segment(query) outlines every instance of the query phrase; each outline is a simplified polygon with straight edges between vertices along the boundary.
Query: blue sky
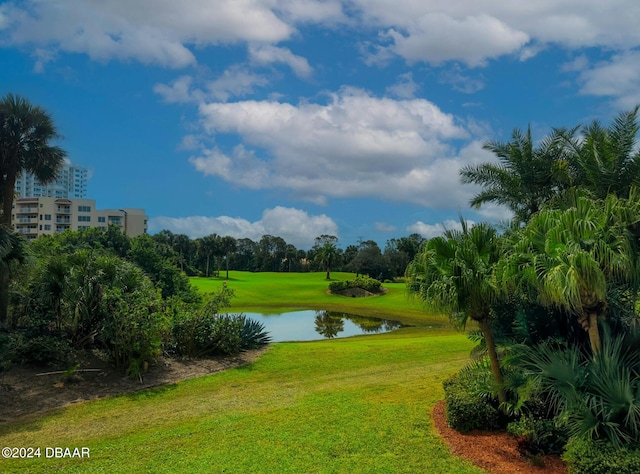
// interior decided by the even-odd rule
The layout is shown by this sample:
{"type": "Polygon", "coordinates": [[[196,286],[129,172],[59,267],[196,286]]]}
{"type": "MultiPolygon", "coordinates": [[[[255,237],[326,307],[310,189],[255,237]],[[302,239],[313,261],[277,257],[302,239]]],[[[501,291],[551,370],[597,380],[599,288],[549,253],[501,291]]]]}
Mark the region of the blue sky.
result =
{"type": "Polygon", "coordinates": [[[478,189],[459,183],[458,170],[464,165],[494,160],[481,146],[488,140],[508,140],[513,129],[531,127],[535,137],[541,138],[555,126],[572,126],[598,119],[607,125],[616,114],[640,102],[640,4],[635,0],[455,0],[109,0],[29,0],[0,2],[0,94],[16,93],[47,109],[54,116],[70,160],[91,170],[88,195],[102,208],[139,207],[147,211],[151,233],[165,228],[197,237],[213,233],[258,239],[264,234],[276,235],[301,248],[308,248],[318,234],[337,234],[342,246],[371,238],[383,246],[386,240],[418,232],[428,238],[455,224],[459,214],[470,220],[495,222],[509,215],[496,206],[473,210],[466,204],[478,189]]]}

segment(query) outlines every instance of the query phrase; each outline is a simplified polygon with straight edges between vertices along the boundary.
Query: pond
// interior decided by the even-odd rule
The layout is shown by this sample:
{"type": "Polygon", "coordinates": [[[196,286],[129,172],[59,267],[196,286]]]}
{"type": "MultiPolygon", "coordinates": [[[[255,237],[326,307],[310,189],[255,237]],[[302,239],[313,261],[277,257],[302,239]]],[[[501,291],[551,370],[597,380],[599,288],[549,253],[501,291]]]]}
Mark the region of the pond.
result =
{"type": "Polygon", "coordinates": [[[339,312],[307,310],[277,314],[243,313],[249,318],[261,322],[269,333],[272,342],[295,341],[304,341],[331,338],[339,338],[367,334],[383,333],[405,326],[401,323],[396,321],[361,316],[339,312]]]}

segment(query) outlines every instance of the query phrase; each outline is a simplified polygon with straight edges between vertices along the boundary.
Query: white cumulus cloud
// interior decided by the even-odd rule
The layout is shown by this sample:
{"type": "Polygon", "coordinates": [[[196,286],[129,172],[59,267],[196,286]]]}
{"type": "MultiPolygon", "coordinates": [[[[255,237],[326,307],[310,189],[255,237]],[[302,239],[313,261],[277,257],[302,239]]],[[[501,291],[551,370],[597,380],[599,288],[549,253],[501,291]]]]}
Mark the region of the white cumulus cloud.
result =
{"type": "MultiPolygon", "coordinates": [[[[459,220],[447,220],[441,223],[431,224],[427,224],[421,221],[419,221],[407,227],[406,230],[412,233],[417,233],[426,238],[431,238],[440,236],[447,230],[462,230],[462,226],[459,220]]],[[[467,219],[467,225],[472,227],[475,223],[467,219]]]]}
{"type": "Polygon", "coordinates": [[[313,70],[309,64],[306,58],[294,54],[287,48],[278,47],[271,45],[253,45],[249,47],[249,55],[252,62],[262,65],[268,65],[274,63],[282,63],[288,65],[298,77],[307,78],[311,75],[313,70]]]}
{"type": "Polygon", "coordinates": [[[200,108],[202,126],[207,134],[237,136],[242,144],[231,151],[204,148],[189,161],[200,171],[207,175],[218,176],[230,182],[255,189],[268,188],[288,189],[297,196],[315,202],[323,202],[329,197],[376,197],[437,207],[467,204],[468,192],[459,185],[458,170],[463,164],[487,157],[475,141],[458,152],[450,143],[455,140],[469,137],[468,132],[454,116],[445,113],[432,103],[423,99],[398,100],[374,97],[359,89],[344,89],[331,95],[327,104],[303,102],[297,105],[272,101],[217,102],[202,104],[200,108]]]}
{"type": "Polygon", "coordinates": [[[176,218],[163,216],[149,219],[149,228],[151,232],[167,229],[175,233],[185,234],[192,238],[197,238],[215,233],[222,236],[231,236],[238,239],[245,238],[257,241],[264,235],[268,234],[281,237],[288,243],[300,248],[310,248],[313,244],[316,237],[323,234],[338,235],[338,226],[332,219],[324,214],[318,215],[310,215],[305,211],[298,209],[278,206],[263,211],[262,217],[259,221],[251,222],[243,218],[224,216],[213,217],[201,216],[193,216],[176,218]]]}

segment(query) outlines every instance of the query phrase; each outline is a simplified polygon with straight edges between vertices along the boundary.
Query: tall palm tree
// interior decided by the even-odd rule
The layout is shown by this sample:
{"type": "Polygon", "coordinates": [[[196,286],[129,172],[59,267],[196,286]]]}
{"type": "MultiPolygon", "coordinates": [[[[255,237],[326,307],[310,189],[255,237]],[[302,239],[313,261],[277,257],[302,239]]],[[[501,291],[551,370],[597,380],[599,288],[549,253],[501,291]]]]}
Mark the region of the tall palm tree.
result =
{"type": "Polygon", "coordinates": [[[338,256],[339,252],[334,242],[325,242],[325,244],[317,250],[315,257],[316,261],[322,264],[326,272],[326,279],[330,280],[331,267],[338,256]]]}
{"type": "Polygon", "coordinates": [[[465,221],[461,219],[462,231],[447,231],[444,236],[430,239],[407,268],[408,286],[409,292],[418,295],[428,306],[431,311],[446,312],[452,320],[464,326],[469,318],[477,323],[484,337],[491,365],[492,374],[496,383],[500,403],[506,402],[503,386],[503,377],[490,323],[491,307],[498,297],[498,291],[494,283],[493,274],[494,269],[501,256],[497,233],[492,227],[484,223],[469,227],[465,221]]]}
{"type": "Polygon", "coordinates": [[[64,161],[66,154],[61,148],[51,145],[51,142],[60,137],[51,117],[44,109],[33,105],[26,99],[9,93],[0,102],[0,200],[2,204],[2,214],[0,218],[0,224],[11,225],[11,210],[14,197],[15,181],[18,175],[24,171],[31,173],[42,183],[48,183],[56,179],[57,173],[64,161]]]}
{"type": "Polygon", "coordinates": [[[230,236],[226,236],[221,239],[220,243],[222,255],[223,253],[225,257],[226,271],[226,278],[228,281],[229,275],[229,261],[231,256],[237,249],[237,243],[236,239],[230,236]]]}
{"type": "Polygon", "coordinates": [[[638,191],[633,188],[629,200],[621,199],[609,194],[606,199],[598,201],[582,196],[577,196],[574,205],[565,209],[545,209],[534,216],[524,229],[513,235],[512,250],[500,272],[502,281],[534,289],[541,303],[565,309],[576,316],[584,329],[588,332],[593,353],[599,353],[601,346],[598,320],[604,317],[608,308],[610,291],[615,285],[630,288],[632,294],[636,294],[640,284],[640,268],[638,264],[638,241],[631,230],[640,222],[638,191]]]}
{"type": "Polygon", "coordinates": [[[506,143],[491,141],[484,144],[483,148],[492,152],[498,157],[499,162],[464,166],[460,172],[462,183],[481,185],[483,189],[469,202],[471,206],[478,208],[487,203],[494,203],[506,206],[514,212],[516,219],[520,222],[525,222],[556,194],[563,185],[566,166],[565,151],[558,143],[555,133],[543,139],[537,147],[533,143],[530,127],[525,134],[516,128],[512,133],[512,139],[506,143]]]}
{"type": "Polygon", "coordinates": [[[572,129],[556,129],[556,135],[567,154],[571,179],[571,185],[587,189],[596,198],[603,199],[609,194],[614,194],[620,197],[626,197],[631,187],[640,185],[640,152],[637,145],[637,135],[639,130],[638,119],[639,107],[635,108],[629,111],[623,112],[616,117],[610,126],[605,128],[597,120],[582,128],[576,127],[572,129]],[[581,130],[581,136],[576,136],[577,130],[581,130]]]}
{"type": "MultiPolygon", "coordinates": [[[[0,210],[0,224],[9,228],[11,224],[11,214],[15,188],[15,180],[22,171],[33,173],[40,182],[45,183],[53,181],[64,160],[65,151],[49,143],[59,137],[50,115],[40,107],[31,105],[25,98],[8,93],[0,102],[0,210]]],[[[0,325],[7,323],[9,277],[8,272],[2,271],[0,275],[0,325]]]]}

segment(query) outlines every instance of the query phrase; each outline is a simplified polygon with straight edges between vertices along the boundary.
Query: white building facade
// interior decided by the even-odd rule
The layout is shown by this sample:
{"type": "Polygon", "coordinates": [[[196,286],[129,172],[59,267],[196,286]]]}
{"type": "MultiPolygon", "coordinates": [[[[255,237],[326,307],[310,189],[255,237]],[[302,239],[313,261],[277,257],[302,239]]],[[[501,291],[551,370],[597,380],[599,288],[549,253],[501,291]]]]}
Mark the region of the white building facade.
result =
{"type": "Polygon", "coordinates": [[[46,185],[39,182],[34,175],[22,172],[16,179],[15,186],[15,192],[18,197],[48,197],[78,199],[84,199],[87,195],[88,170],[86,168],[68,163],[65,163],[61,168],[55,181],[46,185]]]}

